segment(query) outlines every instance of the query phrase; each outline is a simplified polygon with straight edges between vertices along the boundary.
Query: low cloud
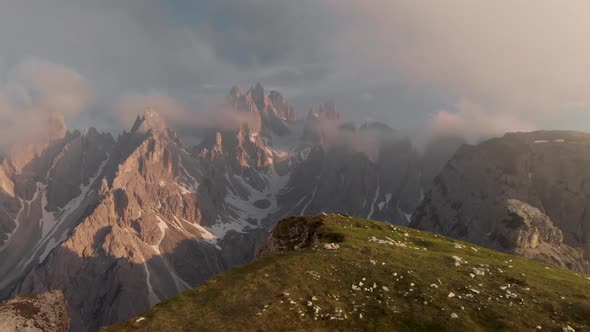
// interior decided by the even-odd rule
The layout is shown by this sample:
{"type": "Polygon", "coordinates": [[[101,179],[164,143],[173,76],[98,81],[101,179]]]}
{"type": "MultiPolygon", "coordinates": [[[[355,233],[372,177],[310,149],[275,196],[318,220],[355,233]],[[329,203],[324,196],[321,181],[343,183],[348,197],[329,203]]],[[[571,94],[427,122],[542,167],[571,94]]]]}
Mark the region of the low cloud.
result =
{"type": "Polygon", "coordinates": [[[318,118],[308,121],[306,125],[306,130],[312,135],[314,143],[318,138],[322,145],[328,149],[335,148],[343,148],[351,152],[364,154],[372,161],[378,160],[383,143],[391,142],[394,137],[397,142],[401,137],[397,135],[394,130],[380,123],[366,123],[362,126],[352,123],[342,123],[339,118],[328,118],[324,114],[320,114],[318,118]]]}
{"type": "MultiPolygon", "coordinates": [[[[572,109],[590,109],[590,79],[590,45],[586,40],[590,30],[590,22],[584,14],[590,12],[590,2],[582,0],[563,1],[551,0],[541,2],[524,0],[504,1],[483,1],[455,0],[443,3],[435,1],[374,0],[362,1],[344,0],[338,2],[340,10],[353,16],[358,24],[351,24],[351,30],[341,33],[341,44],[350,39],[359,40],[354,50],[365,63],[379,64],[384,74],[394,75],[414,91],[423,91],[419,98],[432,100],[440,105],[458,104],[457,109],[439,113],[433,121],[442,128],[451,126],[463,128],[469,137],[481,136],[544,124],[543,120],[560,113],[566,114],[572,109]],[[472,106],[463,105],[463,98],[472,101],[472,106]],[[475,121],[473,128],[461,122],[475,121]],[[481,129],[482,135],[475,134],[481,129]]],[[[363,64],[352,62],[349,68],[362,68],[363,64]]],[[[574,127],[577,118],[571,117],[567,120],[574,127]]],[[[374,80],[384,79],[377,72],[374,80]]],[[[406,111],[400,118],[412,116],[406,111]]],[[[419,105],[418,100],[413,100],[413,105],[419,105]]]]}
{"type": "Polygon", "coordinates": [[[135,118],[140,115],[148,108],[155,110],[172,128],[177,128],[183,131],[194,129],[196,130],[213,128],[218,129],[236,129],[241,127],[245,122],[251,129],[260,130],[260,118],[254,113],[239,111],[227,104],[222,103],[222,101],[212,105],[206,106],[202,110],[195,109],[167,95],[158,93],[150,94],[134,94],[123,97],[117,102],[113,110],[121,128],[130,128],[135,118]]]}
{"type": "Polygon", "coordinates": [[[343,147],[357,153],[365,154],[369,159],[375,161],[379,159],[379,154],[382,143],[387,139],[377,130],[371,129],[367,129],[352,131],[344,130],[340,129],[339,131],[335,131],[328,134],[327,138],[328,143],[338,147],[343,147]]]}
{"type": "Polygon", "coordinates": [[[29,59],[1,74],[0,85],[0,151],[5,151],[16,144],[25,143],[40,143],[55,138],[59,138],[65,134],[65,127],[64,116],[75,116],[86,109],[92,100],[92,95],[84,78],[73,70],[61,65],[37,59],[29,59]]]}
{"type": "Polygon", "coordinates": [[[427,132],[426,143],[438,137],[457,137],[466,139],[470,143],[476,143],[483,139],[499,136],[507,132],[524,131],[534,130],[535,126],[531,123],[527,123],[508,113],[487,110],[479,105],[466,100],[462,100],[456,106],[454,111],[440,111],[432,117],[428,125],[427,132]]]}
{"type": "MultiPolygon", "coordinates": [[[[344,117],[357,121],[369,116],[399,128],[442,130],[449,127],[463,128],[470,137],[478,136],[465,121],[480,122],[484,136],[504,125],[503,132],[523,127],[551,128],[559,117],[560,128],[590,129],[580,121],[581,113],[590,108],[590,44],[586,41],[590,32],[590,3],[584,0],[510,1],[453,0],[443,3],[433,0],[416,1],[398,0],[199,0],[163,5],[153,1],[81,3],[70,0],[57,0],[51,3],[9,0],[0,5],[0,67],[7,66],[0,83],[2,108],[23,110],[19,88],[7,89],[15,78],[21,85],[25,76],[37,77],[33,84],[45,91],[43,107],[72,115],[87,104],[87,100],[58,97],[62,88],[84,96],[74,79],[72,85],[55,85],[47,77],[73,74],[71,70],[53,63],[48,74],[39,74],[48,67],[28,64],[24,70],[17,63],[30,54],[62,63],[78,70],[91,82],[99,107],[92,108],[91,115],[77,118],[73,125],[83,127],[93,125],[113,131],[126,127],[146,105],[118,108],[125,113],[113,115],[126,124],[117,129],[112,121],[114,100],[148,97],[160,112],[169,112],[172,125],[186,121],[223,124],[232,112],[207,106],[220,101],[232,85],[249,85],[257,81],[278,88],[300,112],[328,98],[336,100],[344,117]],[[465,111],[459,106],[464,98],[479,106],[479,110],[465,111]],[[158,106],[160,96],[174,102],[158,106]],[[433,118],[431,113],[445,108],[433,118]]],[[[6,134],[10,117],[1,114],[3,137],[22,136],[19,130],[6,134]]]]}

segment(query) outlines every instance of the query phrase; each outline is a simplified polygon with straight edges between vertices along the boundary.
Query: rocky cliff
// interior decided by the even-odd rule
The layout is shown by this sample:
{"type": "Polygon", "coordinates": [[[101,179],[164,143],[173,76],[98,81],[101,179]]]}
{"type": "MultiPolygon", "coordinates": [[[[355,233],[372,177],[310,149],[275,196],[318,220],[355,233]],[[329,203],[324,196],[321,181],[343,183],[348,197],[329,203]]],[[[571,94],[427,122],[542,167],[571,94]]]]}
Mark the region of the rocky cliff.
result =
{"type": "Polygon", "coordinates": [[[590,164],[590,135],[584,133],[560,131],[538,131],[540,132],[508,134],[501,138],[493,139],[476,146],[464,146],[448,163],[434,181],[433,187],[415,213],[412,223],[414,227],[440,233],[490,247],[523,255],[551,264],[581,271],[590,271],[590,215],[588,209],[590,205],[590,173],[586,172],[590,164]]]}

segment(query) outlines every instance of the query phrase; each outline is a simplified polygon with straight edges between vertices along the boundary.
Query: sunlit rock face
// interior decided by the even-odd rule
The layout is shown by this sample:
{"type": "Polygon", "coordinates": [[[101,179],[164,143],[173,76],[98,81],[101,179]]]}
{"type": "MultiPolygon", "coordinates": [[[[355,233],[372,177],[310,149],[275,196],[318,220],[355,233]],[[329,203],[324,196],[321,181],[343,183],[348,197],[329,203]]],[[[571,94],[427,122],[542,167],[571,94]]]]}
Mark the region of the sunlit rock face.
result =
{"type": "Polygon", "coordinates": [[[590,243],[590,215],[587,210],[590,203],[590,174],[586,171],[590,165],[590,134],[562,131],[538,131],[540,132],[508,134],[501,138],[493,139],[476,146],[464,146],[448,163],[434,181],[433,187],[415,213],[412,225],[421,229],[429,230],[494,248],[523,255],[551,264],[582,271],[589,271],[590,243]]]}
{"type": "Polygon", "coordinates": [[[0,171],[0,293],[3,299],[19,294],[61,289],[67,301],[73,330],[93,331],[102,326],[125,320],[178,293],[196,286],[222,271],[250,261],[276,221],[290,215],[338,212],[400,224],[407,224],[414,209],[421,201],[425,184],[423,161],[407,139],[383,124],[372,123],[359,126],[343,123],[332,102],[313,109],[305,120],[298,118],[293,108],[278,91],[267,92],[259,84],[246,92],[234,87],[228,95],[228,105],[239,115],[247,112],[247,120],[236,126],[200,129],[200,144],[187,147],[156,111],[150,108],[137,118],[130,130],[115,138],[92,129],[64,133],[47,140],[39,150],[16,162],[10,155],[3,159],[0,171]]]}

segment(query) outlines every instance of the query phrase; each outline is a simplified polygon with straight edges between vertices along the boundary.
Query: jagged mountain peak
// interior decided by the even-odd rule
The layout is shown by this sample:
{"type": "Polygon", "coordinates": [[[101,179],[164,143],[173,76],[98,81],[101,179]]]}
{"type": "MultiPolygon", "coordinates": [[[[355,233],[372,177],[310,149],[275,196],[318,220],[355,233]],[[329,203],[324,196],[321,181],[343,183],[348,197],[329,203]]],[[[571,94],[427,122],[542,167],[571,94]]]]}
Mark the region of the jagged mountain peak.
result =
{"type": "Polygon", "coordinates": [[[265,106],[264,103],[265,94],[264,93],[264,89],[260,83],[257,83],[251,91],[252,96],[259,109],[261,109],[265,106]]]}
{"type": "Polygon", "coordinates": [[[280,93],[274,90],[270,92],[268,96],[265,95],[264,87],[258,82],[255,86],[250,88],[246,93],[242,93],[238,87],[232,87],[229,96],[229,101],[230,105],[239,111],[253,113],[259,118],[260,124],[260,131],[262,135],[269,136],[276,133],[280,136],[287,136],[290,132],[289,125],[297,123],[297,118],[294,109],[280,93]]]}
{"type": "Polygon", "coordinates": [[[268,95],[269,97],[272,101],[280,99],[284,99],[285,98],[279,91],[275,90],[271,90],[268,95]]]}
{"type": "Polygon", "coordinates": [[[131,130],[132,133],[146,133],[150,131],[157,133],[166,133],[169,129],[165,120],[161,117],[157,111],[151,108],[146,108],[142,116],[138,115],[133,126],[131,130]]]}
{"type": "Polygon", "coordinates": [[[273,162],[274,155],[256,129],[250,128],[247,123],[243,123],[238,130],[211,131],[206,137],[198,149],[198,154],[208,160],[217,160],[227,162],[230,167],[235,171],[242,174],[248,168],[261,169],[268,168],[273,162]]]}
{"type": "Polygon", "coordinates": [[[88,127],[90,128],[86,128],[83,132],[83,136],[87,137],[98,136],[100,134],[98,130],[97,129],[93,127],[88,127]]]}
{"type": "Polygon", "coordinates": [[[236,98],[242,95],[243,94],[241,90],[238,86],[232,86],[232,87],[229,94],[230,98],[236,98]]]}

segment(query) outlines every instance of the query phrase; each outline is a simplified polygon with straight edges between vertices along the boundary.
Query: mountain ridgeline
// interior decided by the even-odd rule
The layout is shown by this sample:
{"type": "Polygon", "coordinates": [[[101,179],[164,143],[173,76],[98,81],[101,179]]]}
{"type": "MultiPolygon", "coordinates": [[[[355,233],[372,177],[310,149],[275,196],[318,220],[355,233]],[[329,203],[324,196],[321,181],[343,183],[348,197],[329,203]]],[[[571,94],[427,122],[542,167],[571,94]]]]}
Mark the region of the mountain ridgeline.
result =
{"type": "Polygon", "coordinates": [[[267,93],[258,85],[244,93],[235,87],[228,96],[227,105],[255,120],[230,128],[206,130],[199,146],[187,146],[156,111],[148,110],[137,118],[131,129],[116,138],[93,130],[66,132],[63,122],[55,136],[41,144],[22,145],[3,157],[0,169],[0,296],[5,299],[22,294],[61,290],[68,305],[72,331],[90,331],[125,320],[178,293],[196,287],[215,275],[232,267],[250,262],[273,224],[286,216],[335,212],[371,218],[397,224],[407,224],[438,169],[442,168],[448,156],[430,159],[427,167],[408,140],[383,124],[370,123],[359,126],[344,122],[332,102],[314,108],[302,118],[278,91],[267,93]]]}

